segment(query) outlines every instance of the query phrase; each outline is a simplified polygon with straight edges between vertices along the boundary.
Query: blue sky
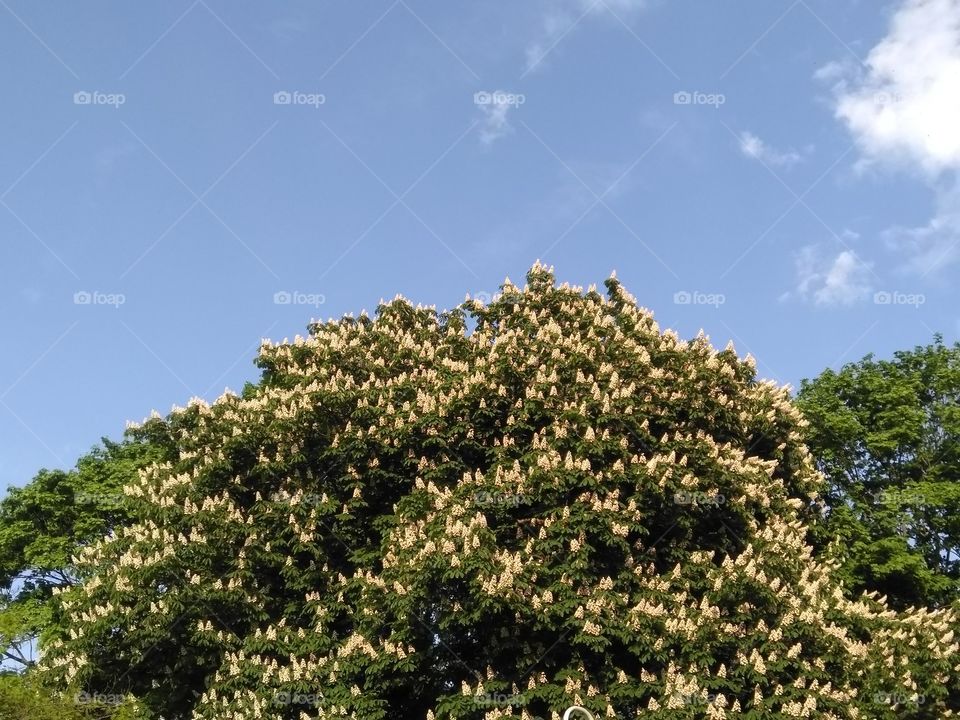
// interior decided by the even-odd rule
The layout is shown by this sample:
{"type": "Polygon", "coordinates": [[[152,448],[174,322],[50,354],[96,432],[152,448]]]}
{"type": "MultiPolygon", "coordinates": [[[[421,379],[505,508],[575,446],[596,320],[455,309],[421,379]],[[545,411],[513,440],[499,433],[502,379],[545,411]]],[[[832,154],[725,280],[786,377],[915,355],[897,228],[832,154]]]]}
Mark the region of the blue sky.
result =
{"type": "Polygon", "coordinates": [[[720,347],[729,341],[757,358],[761,374],[794,385],[830,366],[927,342],[935,332],[957,337],[956,241],[960,240],[960,0],[741,0],[735,3],[599,0],[457,3],[441,0],[341,0],[243,4],[212,0],[130,3],[0,0],[0,134],[0,331],[0,485],[23,484],[41,467],[67,467],[103,436],[118,438],[126,422],[257,378],[252,362],[261,337],[292,338],[311,320],[368,309],[399,292],[417,302],[450,308],[468,293],[494,293],[506,275],[518,281],[537,257],[554,266],[559,280],[598,285],[613,270],[663,325],[691,338],[702,327],[720,347]]]}

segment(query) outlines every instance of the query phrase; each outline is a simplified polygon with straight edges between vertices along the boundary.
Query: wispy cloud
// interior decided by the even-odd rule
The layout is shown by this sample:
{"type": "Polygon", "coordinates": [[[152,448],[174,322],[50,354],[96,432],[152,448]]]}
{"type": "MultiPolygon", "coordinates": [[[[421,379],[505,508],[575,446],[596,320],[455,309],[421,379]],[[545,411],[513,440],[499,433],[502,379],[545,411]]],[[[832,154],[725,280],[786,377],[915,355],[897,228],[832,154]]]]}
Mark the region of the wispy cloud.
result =
{"type": "Polygon", "coordinates": [[[475,225],[479,231],[478,238],[471,250],[473,256],[486,260],[502,262],[504,258],[539,257],[546,259],[583,241],[584,233],[597,221],[608,217],[603,208],[597,207],[596,194],[602,195],[606,201],[611,202],[633,191],[642,183],[641,172],[630,173],[630,163],[622,162],[576,162],[571,166],[576,176],[562,168],[557,168],[556,182],[540,185],[519,210],[501,216],[497,215],[492,223],[475,225]]]}
{"type": "Polygon", "coordinates": [[[540,16],[540,26],[534,38],[527,47],[525,74],[544,67],[545,61],[566,36],[574,32],[576,28],[590,16],[603,12],[627,15],[646,6],[648,0],[545,0],[542,4],[542,12],[540,16]]]}
{"type": "Polygon", "coordinates": [[[484,117],[479,128],[481,142],[487,147],[512,132],[513,128],[508,119],[509,112],[521,104],[523,96],[513,94],[498,90],[492,93],[480,92],[475,97],[477,106],[484,117]]]}
{"type": "Polygon", "coordinates": [[[908,256],[903,270],[924,276],[929,275],[960,259],[960,188],[956,183],[939,191],[935,215],[925,224],[915,227],[892,227],[884,235],[889,247],[908,256]]]}
{"type": "Polygon", "coordinates": [[[851,305],[867,297],[871,289],[868,277],[870,273],[870,266],[865,263],[851,250],[844,250],[832,258],[816,246],[806,246],[795,257],[797,282],[794,292],[786,294],[780,298],[784,300],[795,297],[822,306],[851,305]]]}
{"type": "Polygon", "coordinates": [[[756,135],[748,131],[743,131],[739,137],[739,146],[742,153],[746,156],[757,160],[769,166],[788,168],[804,160],[804,155],[792,149],[783,151],[777,149],[769,145],[756,135]]]}

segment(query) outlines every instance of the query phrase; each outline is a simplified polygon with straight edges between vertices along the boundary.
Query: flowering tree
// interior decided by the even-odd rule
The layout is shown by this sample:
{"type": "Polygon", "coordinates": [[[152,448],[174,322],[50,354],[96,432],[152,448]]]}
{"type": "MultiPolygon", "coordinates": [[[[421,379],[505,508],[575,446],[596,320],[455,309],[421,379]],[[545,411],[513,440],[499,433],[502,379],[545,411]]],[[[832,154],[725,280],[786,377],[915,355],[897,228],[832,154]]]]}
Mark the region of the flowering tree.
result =
{"type": "Polygon", "coordinates": [[[689,718],[950,718],[960,705],[955,610],[892,612],[876,595],[846,599],[831,561],[815,557],[806,541],[820,479],[800,438],[802,419],[784,389],[756,380],[752,359],[714,350],[704,336],[687,343],[659,326],[612,277],[606,293],[555,285],[551,270],[535,265],[523,290],[507,282],[489,307],[472,301],[446,314],[398,298],[368,316],[315,324],[308,337],[260,348],[261,384],[145,422],[152,436],[177,446],[178,458],[151,466],[126,488],[138,521],[80,552],[76,562],[87,581],[56,596],[69,630],[46,642],[40,667],[45,678],[65,690],[135,696],[163,718],[557,718],[568,705],[581,705],[600,717],[689,718]]]}

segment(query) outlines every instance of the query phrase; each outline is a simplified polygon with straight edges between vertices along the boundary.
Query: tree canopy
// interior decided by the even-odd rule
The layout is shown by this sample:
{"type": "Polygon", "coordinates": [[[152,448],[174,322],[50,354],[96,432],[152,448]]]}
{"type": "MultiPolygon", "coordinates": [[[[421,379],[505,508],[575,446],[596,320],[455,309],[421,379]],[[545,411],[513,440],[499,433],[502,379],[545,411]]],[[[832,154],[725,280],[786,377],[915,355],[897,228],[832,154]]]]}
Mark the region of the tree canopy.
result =
{"type": "Polygon", "coordinates": [[[896,353],[891,360],[876,360],[871,355],[836,372],[827,370],[814,380],[803,383],[797,402],[810,421],[806,440],[828,482],[824,492],[828,513],[818,532],[821,539],[842,538],[844,551],[842,575],[851,591],[876,590],[888,596],[895,607],[944,605],[957,599],[960,579],[960,344],[946,347],[938,336],[932,344],[896,353]]]}
{"type": "Polygon", "coordinates": [[[166,418],[152,417],[140,428],[167,451],[124,486],[131,522],[78,549],[70,564],[83,582],[54,590],[53,623],[44,641],[39,677],[62,692],[136,697],[147,711],[165,718],[506,718],[553,717],[573,703],[603,716],[665,718],[951,718],[960,706],[955,609],[893,611],[876,593],[848,598],[835,562],[815,555],[811,546],[822,479],[803,441],[804,419],[783,388],[757,380],[752,359],[713,349],[705,336],[688,342],[661,328],[613,277],[605,293],[556,285],[551,271],[537,264],[522,289],[508,282],[489,307],[473,301],[445,314],[396,298],[368,316],[313,324],[308,337],[261,347],[262,381],[239,396],[226,393],[211,405],[196,399],[166,418]]]}

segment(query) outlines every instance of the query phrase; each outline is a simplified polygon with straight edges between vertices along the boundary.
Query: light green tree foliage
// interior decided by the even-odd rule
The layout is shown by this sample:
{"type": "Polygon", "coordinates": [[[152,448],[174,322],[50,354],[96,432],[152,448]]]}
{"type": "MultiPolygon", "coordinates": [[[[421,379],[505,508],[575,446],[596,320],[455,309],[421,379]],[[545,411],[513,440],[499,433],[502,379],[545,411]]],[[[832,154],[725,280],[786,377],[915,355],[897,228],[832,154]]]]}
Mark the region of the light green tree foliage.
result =
{"type": "Polygon", "coordinates": [[[136,506],[137,523],[78,553],[77,564],[88,581],[56,595],[70,624],[44,645],[43,678],[66,692],[131,693],[168,720],[250,718],[557,718],[566,706],[580,703],[602,716],[654,718],[951,718],[960,705],[954,611],[895,613],[874,596],[848,599],[835,576],[835,567],[812,556],[807,525],[821,479],[801,439],[802,419],[785,390],[755,379],[753,361],[663,331],[613,278],[606,293],[554,285],[552,272],[537,264],[522,290],[509,283],[488,308],[472,302],[446,315],[396,299],[367,316],[314,325],[309,337],[260,348],[263,382],[240,397],[226,394],[210,406],[200,401],[144,426],[175,441],[178,455],[155,465],[125,489],[136,506]]]}
{"type": "Polygon", "coordinates": [[[96,695],[81,693],[66,697],[53,696],[47,689],[38,686],[28,675],[9,674],[0,676],[0,720],[147,720],[150,716],[130,697],[96,695]]]}
{"type": "Polygon", "coordinates": [[[842,575],[851,591],[876,590],[887,595],[895,606],[947,604],[957,599],[960,575],[960,345],[945,346],[939,337],[930,345],[896,353],[891,360],[875,360],[871,355],[838,371],[829,370],[802,385],[797,402],[810,421],[806,440],[828,482],[824,495],[829,511],[817,534],[822,542],[839,536],[844,553],[842,575]]]}
{"type": "Polygon", "coordinates": [[[77,550],[130,521],[122,488],[136,478],[138,470],[161,456],[162,444],[140,430],[119,443],[103,439],[103,445],[83,457],[71,472],[43,470],[24,487],[10,489],[0,502],[0,654],[6,667],[23,669],[33,664],[33,649],[40,633],[54,622],[50,600],[53,589],[69,587],[79,579],[70,558],[77,550]]]}

